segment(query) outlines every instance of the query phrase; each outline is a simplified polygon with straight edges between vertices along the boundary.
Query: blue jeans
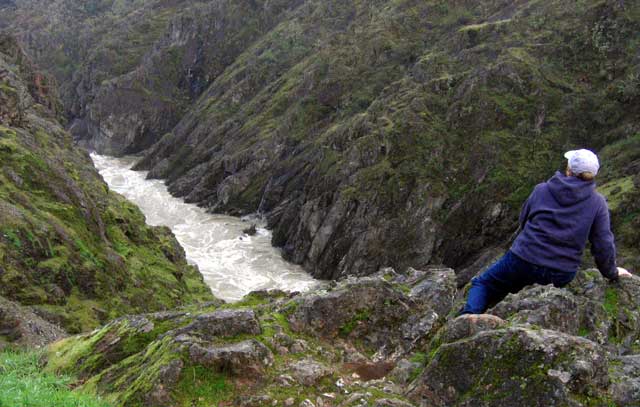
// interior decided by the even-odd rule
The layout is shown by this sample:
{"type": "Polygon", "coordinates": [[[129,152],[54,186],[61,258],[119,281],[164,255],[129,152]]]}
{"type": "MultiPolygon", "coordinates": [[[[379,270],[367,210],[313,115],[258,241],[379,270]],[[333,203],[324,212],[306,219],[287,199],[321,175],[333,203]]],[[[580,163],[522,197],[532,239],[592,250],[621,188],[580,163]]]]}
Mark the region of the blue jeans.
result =
{"type": "Polygon", "coordinates": [[[466,304],[460,314],[480,314],[485,312],[487,308],[502,300],[509,293],[516,293],[526,286],[538,283],[542,285],[552,284],[556,287],[563,287],[572,281],[577,272],[567,272],[533,264],[521,259],[509,250],[504,256],[478,277],[472,279],[472,285],[468,295],[466,304]]]}

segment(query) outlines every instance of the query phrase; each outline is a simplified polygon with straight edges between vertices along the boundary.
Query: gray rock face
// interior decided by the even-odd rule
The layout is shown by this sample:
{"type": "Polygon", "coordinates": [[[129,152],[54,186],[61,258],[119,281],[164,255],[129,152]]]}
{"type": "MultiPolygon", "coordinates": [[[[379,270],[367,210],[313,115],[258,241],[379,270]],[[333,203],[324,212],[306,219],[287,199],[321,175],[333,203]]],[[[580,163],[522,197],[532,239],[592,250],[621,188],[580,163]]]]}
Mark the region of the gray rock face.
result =
{"type": "Polygon", "coordinates": [[[415,371],[416,371],[422,367],[420,363],[410,361],[406,359],[400,359],[396,364],[395,368],[391,371],[390,376],[395,382],[405,386],[409,384],[415,371]]]}
{"type": "Polygon", "coordinates": [[[414,407],[413,405],[404,401],[395,399],[380,399],[375,401],[374,407],[414,407]]]}
{"type": "Polygon", "coordinates": [[[152,388],[145,397],[145,406],[162,406],[169,405],[174,401],[171,395],[171,391],[178,382],[184,366],[184,362],[180,359],[174,359],[166,365],[160,367],[158,377],[152,388]]]}
{"type": "Polygon", "coordinates": [[[410,290],[409,297],[417,303],[425,308],[429,308],[436,312],[440,317],[445,317],[451,310],[457,293],[456,284],[456,276],[453,270],[449,268],[430,268],[423,272],[413,271],[417,274],[421,280],[410,290]]]}
{"type": "Polygon", "coordinates": [[[370,277],[352,278],[327,285],[332,288],[290,296],[279,293],[252,293],[263,301],[253,309],[223,309],[233,305],[211,303],[201,310],[163,312],[122,318],[91,334],[70,341],[51,356],[53,363],[73,364],[73,371],[103,392],[117,392],[122,401],[143,400],[150,406],[171,404],[171,396],[183,397],[182,379],[190,386],[198,377],[183,375],[213,374],[237,384],[226,402],[240,406],[285,405],[364,407],[369,406],[473,407],[550,406],[584,407],[616,405],[637,406],[640,395],[640,361],[633,332],[615,330],[620,308],[634,321],[637,277],[614,284],[604,282],[592,271],[581,272],[569,287],[533,286],[508,297],[494,308],[495,314],[452,316],[451,307],[456,278],[450,269],[433,268],[399,273],[387,268],[370,277]],[[606,335],[600,344],[584,329],[594,325],[594,332],[606,335]],[[224,308],[210,313],[210,307],[224,308]]]}
{"type": "Polygon", "coordinates": [[[452,320],[439,331],[438,336],[439,340],[445,343],[453,342],[461,339],[471,337],[480,332],[502,328],[506,326],[507,322],[496,316],[485,314],[479,315],[463,315],[452,320]]]}
{"type": "Polygon", "coordinates": [[[611,380],[612,382],[610,391],[613,401],[620,406],[633,406],[640,405],[640,355],[632,355],[612,359],[610,365],[612,366],[611,373],[611,380]]]}
{"type": "Polygon", "coordinates": [[[597,270],[580,271],[576,278],[568,287],[560,289],[549,286],[544,287],[540,286],[529,287],[514,295],[510,295],[488,312],[516,323],[527,323],[575,335],[583,336],[602,344],[614,345],[622,352],[628,353],[640,339],[640,318],[636,312],[640,307],[640,279],[636,277],[623,279],[615,283],[606,282],[597,270]]]}
{"type": "Polygon", "coordinates": [[[215,370],[229,373],[238,376],[256,376],[261,374],[266,366],[272,362],[273,356],[267,347],[260,342],[253,340],[248,340],[237,343],[221,346],[204,347],[197,344],[192,344],[189,349],[190,359],[194,362],[211,368],[215,370]]]}
{"type": "Polygon", "coordinates": [[[591,338],[600,342],[606,339],[607,330],[610,324],[605,311],[600,303],[577,297],[567,289],[560,289],[549,286],[534,286],[523,290],[515,295],[510,295],[503,301],[490,310],[490,313],[516,323],[526,323],[560,331],[573,335],[577,335],[588,332],[591,338]]]}
{"type": "Polygon", "coordinates": [[[260,325],[253,310],[221,310],[208,314],[198,315],[195,320],[187,326],[180,328],[173,332],[175,336],[184,334],[198,337],[205,340],[211,340],[217,337],[230,337],[242,334],[250,334],[257,335],[261,333],[260,325]]]}
{"type": "Polygon", "coordinates": [[[300,383],[307,386],[312,386],[318,383],[323,378],[330,374],[332,372],[327,367],[320,363],[311,359],[303,359],[290,365],[291,376],[300,383]]]}
{"type": "Polygon", "coordinates": [[[520,405],[537,406],[563,405],[580,406],[579,398],[598,392],[602,394],[608,385],[608,364],[603,348],[599,345],[586,339],[548,330],[534,330],[518,327],[479,332],[470,338],[456,341],[442,345],[419,378],[411,385],[409,396],[423,406],[516,406],[520,405]]]}
{"type": "Polygon", "coordinates": [[[299,300],[296,311],[288,318],[294,330],[313,332],[323,337],[328,338],[362,334],[364,326],[368,334],[374,333],[374,328],[384,330],[402,317],[408,306],[404,301],[408,300],[402,293],[394,289],[390,283],[380,279],[369,279],[341,285],[327,293],[313,294],[306,296],[299,300]]]}
{"type": "Polygon", "coordinates": [[[323,338],[342,338],[350,340],[362,340],[366,345],[389,353],[401,349],[407,350],[413,348],[422,340],[429,337],[444,319],[451,309],[456,290],[455,283],[455,275],[451,269],[431,269],[420,271],[411,269],[405,274],[399,275],[394,273],[385,275],[384,270],[375,276],[366,278],[345,280],[329,291],[309,294],[295,300],[294,311],[288,316],[292,329],[317,335],[323,338]]]}

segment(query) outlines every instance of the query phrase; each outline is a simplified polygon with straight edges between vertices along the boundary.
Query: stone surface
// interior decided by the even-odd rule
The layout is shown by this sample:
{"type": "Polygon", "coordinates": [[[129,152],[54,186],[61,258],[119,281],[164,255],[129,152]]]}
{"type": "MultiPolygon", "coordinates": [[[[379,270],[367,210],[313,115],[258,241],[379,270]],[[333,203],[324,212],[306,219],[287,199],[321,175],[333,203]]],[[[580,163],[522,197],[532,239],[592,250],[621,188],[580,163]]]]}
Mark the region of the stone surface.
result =
{"type": "Polygon", "coordinates": [[[312,294],[304,296],[297,301],[296,309],[289,317],[293,330],[311,332],[325,338],[348,337],[362,337],[368,342],[375,346],[381,346],[398,337],[398,333],[392,327],[405,318],[408,310],[407,298],[399,291],[394,289],[392,285],[381,279],[363,279],[356,282],[347,282],[326,293],[312,294]]]}
{"type": "Polygon", "coordinates": [[[420,281],[412,287],[408,296],[425,309],[428,308],[436,312],[439,317],[446,317],[451,310],[457,293],[455,272],[449,268],[427,268],[420,276],[420,281]]]}
{"type": "Polygon", "coordinates": [[[376,402],[372,405],[375,407],[414,407],[414,405],[404,401],[395,399],[380,399],[375,401],[376,402]]]}
{"type": "Polygon", "coordinates": [[[610,391],[613,401],[620,406],[631,406],[640,405],[640,355],[630,355],[613,359],[610,363],[612,367],[611,372],[611,378],[612,382],[610,391]]]}
{"type": "Polygon", "coordinates": [[[170,405],[173,401],[171,394],[171,392],[178,382],[184,366],[183,360],[175,359],[166,365],[160,367],[158,377],[149,393],[145,397],[145,404],[148,406],[153,406],[170,405]]]}
{"type": "Polygon", "coordinates": [[[204,347],[197,344],[192,344],[189,349],[189,356],[192,361],[215,370],[238,376],[259,376],[272,361],[273,357],[268,348],[260,342],[253,340],[248,340],[237,343],[221,346],[204,347]]]}
{"type": "Polygon", "coordinates": [[[207,340],[211,340],[216,337],[231,337],[242,334],[248,334],[257,335],[261,333],[261,329],[257,319],[253,310],[221,310],[206,314],[198,315],[193,322],[175,331],[173,335],[178,335],[185,334],[198,337],[207,340]]]}
{"type": "Polygon", "coordinates": [[[209,303],[199,307],[119,318],[98,331],[51,345],[48,365],[78,375],[88,389],[97,389],[104,395],[117,393],[116,400],[123,405],[141,397],[159,404],[171,397],[190,399],[181,390],[203,381],[199,389],[208,388],[213,377],[235,387],[221,402],[241,406],[314,404],[321,407],[413,406],[556,406],[587,407],[605,405],[634,405],[638,398],[638,367],[636,333],[613,327],[634,320],[636,277],[611,284],[601,279],[593,270],[581,271],[574,282],[564,289],[535,285],[507,298],[494,309],[507,319],[490,314],[454,316],[450,309],[443,318],[431,308],[451,304],[451,286],[455,286],[453,273],[443,269],[412,269],[400,273],[385,268],[373,276],[347,279],[309,293],[293,295],[258,295],[259,305],[209,303]],[[589,326],[600,327],[593,332],[607,333],[605,342],[597,343],[584,328],[589,326]],[[186,383],[182,372],[197,372],[186,383]],[[411,292],[422,292],[418,300],[410,297],[411,292]],[[615,324],[621,312],[629,315],[615,324]],[[559,312],[570,305],[574,312],[559,312]],[[612,318],[612,325],[604,324],[605,318],[612,318]],[[420,332],[415,338],[407,332],[420,332]],[[392,299],[401,306],[394,309],[392,299]],[[587,312],[599,308],[603,313],[587,312]],[[425,295],[433,288],[433,295],[425,295]]]}
{"type": "Polygon", "coordinates": [[[600,343],[615,346],[624,352],[628,352],[640,338],[640,320],[635,310],[640,309],[640,278],[636,277],[626,278],[614,283],[609,282],[603,278],[597,270],[592,269],[579,272],[576,278],[568,287],[560,289],[549,286],[544,287],[540,286],[529,287],[514,295],[510,295],[488,312],[516,323],[526,323],[575,335],[583,336],[600,343]]]}
{"type": "Polygon", "coordinates": [[[560,405],[580,406],[579,398],[595,394],[603,395],[608,385],[608,361],[602,346],[588,340],[549,330],[535,330],[517,327],[479,332],[470,338],[442,344],[420,377],[410,386],[409,397],[425,406],[487,406],[528,405],[537,406],[560,405]]]}
{"type": "Polygon", "coordinates": [[[362,341],[368,346],[384,354],[407,352],[431,337],[450,311],[456,294],[454,270],[442,268],[431,268],[421,271],[411,269],[404,273],[391,275],[384,270],[371,277],[356,279],[346,279],[327,291],[322,291],[302,296],[286,306],[293,310],[288,317],[292,328],[296,331],[312,333],[326,339],[333,338],[342,338],[352,341],[362,341]]]}
{"type": "Polygon", "coordinates": [[[506,326],[507,322],[500,318],[492,315],[484,314],[479,315],[464,315],[457,317],[449,322],[438,334],[439,340],[445,343],[453,342],[466,338],[471,337],[480,332],[501,328],[506,326]]]}

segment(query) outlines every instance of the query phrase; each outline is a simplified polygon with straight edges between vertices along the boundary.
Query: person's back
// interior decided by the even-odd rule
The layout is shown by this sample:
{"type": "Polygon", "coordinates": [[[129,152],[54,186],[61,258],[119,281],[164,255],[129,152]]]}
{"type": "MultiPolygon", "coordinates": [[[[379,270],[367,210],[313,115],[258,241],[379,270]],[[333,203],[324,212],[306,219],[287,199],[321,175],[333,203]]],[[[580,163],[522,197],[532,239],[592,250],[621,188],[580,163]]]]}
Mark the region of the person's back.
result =
{"type": "Polygon", "coordinates": [[[566,285],[575,277],[587,240],[591,241],[593,254],[600,272],[612,281],[621,276],[630,276],[629,272],[616,266],[616,254],[613,235],[610,229],[609,212],[605,198],[595,191],[594,178],[599,169],[598,158],[589,150],[575,150],[564,154],[569,161],[566,175],[558,172],[548,181],[537,186],[524,205],[520,217],[521,230],[510,250],[499,260],[480,276],[473,279],[465,307],[460,313],[483,313],[490,304],[501,300],[508,293],[514,293],[531,284],[552,284],[559,288],[566,285]]]}
{"type": "Polygon", "coordinates": [[[595,191],[595,182],[591,180],[584,180],[574,176],[568,176],[558,172],[548,181],[537,186],[526,203],[521,213],[520,222],[522,230],[511,248],[512,252],[521,258],[535,264],[568,272],[575,272],[579,267],[587,240],[591,240],[599,268],[605,277],[612,278],[616,272],[614,239],[609,227],[609,218],[607,205],[604,197],[595,191]]]}

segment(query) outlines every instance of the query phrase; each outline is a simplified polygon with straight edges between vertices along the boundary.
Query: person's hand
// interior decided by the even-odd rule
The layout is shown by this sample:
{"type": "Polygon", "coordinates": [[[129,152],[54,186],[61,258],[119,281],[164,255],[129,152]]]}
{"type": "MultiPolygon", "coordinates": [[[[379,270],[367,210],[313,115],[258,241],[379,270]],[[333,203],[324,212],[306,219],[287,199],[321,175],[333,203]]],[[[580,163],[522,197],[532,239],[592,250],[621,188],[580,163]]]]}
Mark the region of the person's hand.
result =
{"type": "Polygon", "coordinates": [[[632,275],[629,271],[621,267],[617,267],[618,272],[618,276],[621,277],[631,277],[632,275]]]}

